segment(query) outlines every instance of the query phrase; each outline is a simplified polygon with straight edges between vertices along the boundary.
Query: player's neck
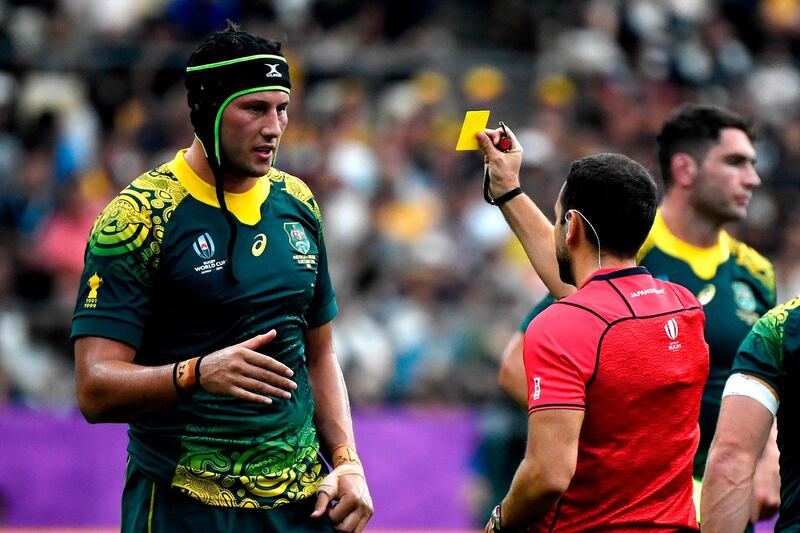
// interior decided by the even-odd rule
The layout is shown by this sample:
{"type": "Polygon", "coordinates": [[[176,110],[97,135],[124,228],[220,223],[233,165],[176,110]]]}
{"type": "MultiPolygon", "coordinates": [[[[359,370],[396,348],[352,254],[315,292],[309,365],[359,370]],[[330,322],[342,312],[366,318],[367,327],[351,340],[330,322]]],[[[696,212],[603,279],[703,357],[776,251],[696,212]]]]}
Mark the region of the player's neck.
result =
{"type": "MultiPolygon", "coordinates": [[[[184,155],[186,162],[199,178],[210,185],[215,186],[215,177],[206,157],[202,147],[196,138],[184,155]]],[[[255,185],[259,178],[248,178],[223,176],[223,187],[226,192],[233,193],[243,193],[249,190],[255,185]]]]}
{"type": "Polygon", "coordinates": [[[667,194],[664,199],[660,208],[662,217],[667,227],[674,236],[687,243],[700,248],[708,248],[717,244],[722,230],[722,225],[706,216],[691,206],[688,202],[673,195],[667,194]]]}

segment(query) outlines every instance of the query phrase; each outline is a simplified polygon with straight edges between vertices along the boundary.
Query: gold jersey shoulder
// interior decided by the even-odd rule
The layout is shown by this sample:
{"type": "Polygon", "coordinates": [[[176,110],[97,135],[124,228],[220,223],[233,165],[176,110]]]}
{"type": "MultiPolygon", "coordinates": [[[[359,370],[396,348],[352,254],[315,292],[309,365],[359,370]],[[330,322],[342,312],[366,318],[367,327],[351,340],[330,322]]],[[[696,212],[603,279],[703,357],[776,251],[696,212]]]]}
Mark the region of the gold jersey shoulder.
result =
{"type": "Polygon", "coordinates": [[[165,164],[138,177],[127,187],[105,208],[96,221],[89,238],[89,246],[93,254],[105,256],[118,255],[135,251],[147,243],[148,248],[157,247],[153,252],[157,252],[163,237],[164,227],[178,206],[188,193],[165,164]]]}
{"type": "Polygon", "coordinates": [[[291,196],[295,198],[308,207],[317,219],[321,221],[321,213],[318,205],[310,188],[299,178],[277,169],[273,167],[268,175],[273,185],[283,185],[283,190],[291,196]]]}
{"type": "Polygon", "coordinates": [[[744,243],[735,239],[731,238],[731,253],[736,263],[742,266],[766,288],[772,293],[775,294],[775,275],[773,266],[770,261],[755,250],[744,243]]]}

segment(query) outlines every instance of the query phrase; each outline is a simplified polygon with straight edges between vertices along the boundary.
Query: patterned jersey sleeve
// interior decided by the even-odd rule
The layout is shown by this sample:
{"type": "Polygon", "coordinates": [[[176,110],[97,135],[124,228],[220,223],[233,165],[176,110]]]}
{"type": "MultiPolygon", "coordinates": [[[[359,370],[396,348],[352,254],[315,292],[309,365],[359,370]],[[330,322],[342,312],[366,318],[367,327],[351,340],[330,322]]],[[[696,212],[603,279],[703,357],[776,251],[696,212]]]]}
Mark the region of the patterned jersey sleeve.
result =
{"type": "Polygon", "coordinates": [[[772,309],[756,322],[751,331],[743,341],[736,355],[731,372],[735,374],[739,373],[756,377],[767,383],[780,395],[785,383],[785,368],[784,359],[785,355],[784,336],[790,318],[794,312],[794,322],[796,322],[796,311],[800,305],[800,296],[772,309]]]}
{"type": "Polygon", "coordinates": [[[556,304],[549,307],[533,320],[525,333],[523,355],[528,386],[529,413],[547,409],[570,409],[585,410],[586,386],[594,371],[599,336],[606,325],[596,317],[579,308],[569,305],[556,304]],[[575,324],[583,324],[576,331],[575,324]]]}
{"type": "Polygon", "coordinates": [[[317,243],[319,254],[318,261],[319,267],[312,300],[310,305],[305,314],[305,319],[308,327],[312,329],[323,325],[334,319],[338,313],[338,308],[328,266],[326,246],[322,226],[322,220],[320,208],[310,189],[303,181],[296,177],[282,173],[285,183],[286,192],[302,203],[312,214],[317,227],[317,243]]]}
{"type": "Polygon", "coordinates": [[[73,319],[71,337],[97,336],[119,341],[138,349],[144,333],[145,323],[151,313],[151,293],[154,277],[160,258],[164,226],[177,206],[185,196],[185,191],[173,176],[154,171],[137,178],[106,207],[97,220],[90,234],[85,253],[85,264],[73,319]]]}

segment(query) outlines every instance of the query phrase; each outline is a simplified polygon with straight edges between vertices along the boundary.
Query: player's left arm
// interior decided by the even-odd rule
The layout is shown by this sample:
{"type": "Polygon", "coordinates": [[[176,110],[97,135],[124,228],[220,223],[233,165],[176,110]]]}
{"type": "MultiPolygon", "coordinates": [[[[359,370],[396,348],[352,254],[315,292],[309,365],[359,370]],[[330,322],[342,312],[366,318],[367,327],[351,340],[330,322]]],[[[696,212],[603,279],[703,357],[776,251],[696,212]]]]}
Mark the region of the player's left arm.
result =
{"type": "Polygon", "coordinates": [[[321,484],[313,516],[318,517],[327,513],[337,530],[360,533],[365,527],[373,512],[373,506],[361,464],[355,451],[355,442],[346,387],[335,352],[332,335],[332,324],[329,322],[318,327],[307,330],[305,337],[308,369],[315,403],[315,423],[323,450],[327,452],[334,469],[321,484]],[[333,500],[339,501],[335,507],[330,505],[333,500]]]}
{"type": "Polygon", "coordinates": [[[753,480],[757,463],[763,452],[773,425],[773,411],[777,410],[777,393],[765,382],[752,376],[736,374],[729,381],[738,380],[740,389],[735,395],[727,395],[723,397],[717,428],[710,450],[704,478],[701,500],[701,520],[703,532],[743,531],[751,515],[750,501],[753,493],[753,480]]]}
{"type": "MultiPolygon", "coordinates": [[[[779,451],[777,443],[777,420],[775,420],[763,453],[757,464],[754,479],[753,496],[751,504],[751,516],[750,521],[754,524],[760,520],[770,519],[778,513],[780,506],[780,488],[779,451]]],[[[772,264],[754,251],[756,258],[757,271],[761,274],[760,278],[766,288],[767,305],[771,308],[777,305],[776,298],[776,287],[774,269],[772,264]]]]}
{"type": "Polygon", "coordinates": [[[756,466],[753,483],[753,495],[751,505],[751,511],[750,522],[754,524],[760,520],[768,520],[777,514],[780,508],[780,490],[781,484],[779,466],[779,451],[777,443],[777,421],[773,421],[772,428],[764,450],[756,466]]]}
{"type": "MultiPolygon", "coordinates": [[[[575,472],[577,460],[579,437],[584,415],[584,410],[556,409],[546,409],[530,413],[528,425],[528,441],[525,456],[513,478],[510,490],[500,504],[500,525],[502,529],[512,531],[521,530],[534,521],[545,516],[554,506],[568,487],[575,472]]],[[[486,533],[492,533],[492,524],[490,520],[485,529],[486,533]]]]}

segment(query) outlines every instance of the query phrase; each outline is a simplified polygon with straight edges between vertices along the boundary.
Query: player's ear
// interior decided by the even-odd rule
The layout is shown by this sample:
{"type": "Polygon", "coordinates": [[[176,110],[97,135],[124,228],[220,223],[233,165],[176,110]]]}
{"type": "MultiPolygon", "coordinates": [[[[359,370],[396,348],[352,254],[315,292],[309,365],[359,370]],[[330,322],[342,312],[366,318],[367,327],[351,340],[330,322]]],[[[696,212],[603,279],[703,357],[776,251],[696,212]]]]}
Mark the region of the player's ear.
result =
{"type": "Polygon", "coordinates": [[[671,159],[670,166],[674,184],[684,187],[690,187],[694,184],[698,171],[698,164],[694,157],[684,152],[680,152],[673,155],[671,159]]]}

